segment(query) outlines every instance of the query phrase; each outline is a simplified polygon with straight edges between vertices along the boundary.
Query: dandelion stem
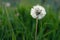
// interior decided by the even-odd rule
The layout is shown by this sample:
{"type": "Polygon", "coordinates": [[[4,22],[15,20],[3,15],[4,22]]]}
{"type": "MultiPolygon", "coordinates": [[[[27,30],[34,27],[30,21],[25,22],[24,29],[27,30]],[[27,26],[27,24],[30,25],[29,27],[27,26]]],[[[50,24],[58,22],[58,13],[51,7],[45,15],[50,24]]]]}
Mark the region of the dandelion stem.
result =
{"type": "Polygon", "coordinates": [[[37,40],[37,33],[38,21],[38,16],[36,19],[36,25],[35,36],[35,40],[37,40]]]}

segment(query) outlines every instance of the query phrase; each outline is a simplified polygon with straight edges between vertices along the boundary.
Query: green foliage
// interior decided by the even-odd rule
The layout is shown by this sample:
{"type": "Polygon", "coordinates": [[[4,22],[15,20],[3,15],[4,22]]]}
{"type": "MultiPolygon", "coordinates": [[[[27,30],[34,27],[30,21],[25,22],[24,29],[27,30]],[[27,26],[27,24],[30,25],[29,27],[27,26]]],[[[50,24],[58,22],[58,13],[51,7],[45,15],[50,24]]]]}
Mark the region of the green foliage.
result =
{"type": "MultiPolygon", "coordinates": [[[[14,8],[10,7],[12,8],[8,7],[3,7],[5,8],[1,7],[0,10],[0,40],[34,40],[35,32],[36,20],[32,18],[30,14],[30,10],[32,7],[32,5],[27,6],[29,5],[25,6],[21,5],[16,8],[14,8]],[[17,17],[17,13],[19,13],[18,15],[17,17]]],[[[55,12],[52,7],[48,7],[47,9],[47,6],[45,7],[46,9],[47,14],[46,15],[43,19],[39,20],[38,27],[37,40],[60,40],[60,28],[59,30],[60,26],[59,28],[60,25],[58,13],[55,12]]]]}

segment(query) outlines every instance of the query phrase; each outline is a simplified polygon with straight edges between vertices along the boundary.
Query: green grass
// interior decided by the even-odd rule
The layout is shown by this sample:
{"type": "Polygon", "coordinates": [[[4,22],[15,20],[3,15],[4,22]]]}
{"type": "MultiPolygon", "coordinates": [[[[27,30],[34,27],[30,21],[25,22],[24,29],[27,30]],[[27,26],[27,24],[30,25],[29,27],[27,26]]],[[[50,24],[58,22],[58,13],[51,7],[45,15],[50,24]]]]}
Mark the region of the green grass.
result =
{"type": "MultiPolygon", "coordinates": [[[[35,34],[34,36],[35,32],[36,19],[33,19],[30,14],[30,11],[32,7],[32,5],[28,6],[29,5],[23,6],[25,5],[21,5],[19,6],[15,9],[11,7],[6,8],[8,7],[0,7],[0,40],[34,40],[34,39],[35,34]],[[15,14],[19,13],[19,15],[18,16],[15,14]]],[[[55,12],[52,7],[49,7],[45,6],[46,11],[47,13],[45,17],[43,19],[39,20],[38,27],[37,40],[60,40],[60,28],[59,30],[60,26],[60,19],[59,18],[60,12],[55,12]]]]}

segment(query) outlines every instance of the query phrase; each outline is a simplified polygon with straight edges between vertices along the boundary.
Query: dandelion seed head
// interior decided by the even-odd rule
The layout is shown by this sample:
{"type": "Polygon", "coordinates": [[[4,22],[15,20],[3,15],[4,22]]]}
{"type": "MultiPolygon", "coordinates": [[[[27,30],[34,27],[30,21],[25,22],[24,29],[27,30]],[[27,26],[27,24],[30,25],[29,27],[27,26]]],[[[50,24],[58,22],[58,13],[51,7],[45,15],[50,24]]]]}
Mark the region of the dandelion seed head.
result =
{"type": "Polygon", "coordinates": [[[36,19],[36,18],[41,19],[46,15],[46,13],[45,8],[39,5],[35,5],[37,6],[33,6],[33,8],[31,8],[31,16],[36,19]]]}
{"type": "Polygon", "coordinates": [[[10,7],[11,5],[8,1],[5,5],[6,7],[10,7]]]}

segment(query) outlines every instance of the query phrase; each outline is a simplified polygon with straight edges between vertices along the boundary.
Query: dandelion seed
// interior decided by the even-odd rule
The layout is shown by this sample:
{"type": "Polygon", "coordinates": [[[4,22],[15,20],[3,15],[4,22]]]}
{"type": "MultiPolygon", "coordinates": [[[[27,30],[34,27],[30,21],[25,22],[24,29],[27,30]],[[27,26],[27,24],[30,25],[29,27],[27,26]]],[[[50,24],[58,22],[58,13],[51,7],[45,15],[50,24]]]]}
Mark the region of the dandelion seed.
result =
{"type": "Polygon", "coordinates": [[[42,19],[46,14],[45,8],[39,5],[35,5],[37,6],[33,6],[33,8],[31,8],[31,16],[36,19],[38,16],[38,19],[42,19]]]}

